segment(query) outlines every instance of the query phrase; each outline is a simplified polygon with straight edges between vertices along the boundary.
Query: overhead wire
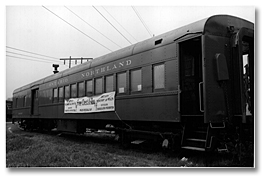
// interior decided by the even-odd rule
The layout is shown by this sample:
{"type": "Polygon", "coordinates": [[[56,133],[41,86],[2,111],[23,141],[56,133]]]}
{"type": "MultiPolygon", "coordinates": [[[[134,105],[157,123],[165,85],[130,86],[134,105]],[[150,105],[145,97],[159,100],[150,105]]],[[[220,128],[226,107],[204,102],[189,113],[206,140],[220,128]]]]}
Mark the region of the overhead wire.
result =
{"type": "Polygon", "coordinates": [[[109,38],[94,27],[91,25],[86,21],[74,12],[70,9],[68,8],[69,7],[63,6],[67,9],[77,17],[89,26],[98,32],[103,36],[119,47],[122,48],[122,47],[109,38]]]}
{"type": "MultiPolygon", "coordinates": [[[[31,59],[20,57],[9,55],[5,55],[8,57],[10,57],[20,59],[28,60],[29,61],[33,61],[47,63],[52,64],[52,62],[49,62],[41,60],[37,60],[31,59]]],[[[64,65],[63,63],[58,61],[58,63],[60,63],[64,65]]],[[[56,62],[57,62],[57,61],[56,60],[56,62]]]]}
{"type": "Polygon", "coordinates": [[[27,57],[39,59],[53,62],[58,62],[60,61],[50,60],[46,59],[32,56],[18,53],[14,52],[6,51],[8,53],[14,54],[27,57]]]}
{"type": "Polygon", "coordinates": [[[153,35],[148,27],[142,18],[139,14],[137,10],[136,11],[135,7],[131,6],[138,17],[147,31],[149,34],[151,38],[152,36],[153,35]]]}
{"type": "Polygon", "coordinates": [[[139,42],[135,39],[137,38],[134,38],[122,25],[109,13],[103,6],[102,8],[116,21],[129,35],[137,42],[139,42]]]}
{"type": "Polygon", "coordinates": [[[118,33],[122,35],[122,37],[123,37],[131,44],[132,44],[119,30],[106,18],[100,11],[99,12],[97,8],[93,6],[93,8],[106,20],[113,28],[114,26],[114,28],[118,33]]]}
{"type": "Polygon", "coordinates": [[[59,16],[52,11],[47,8],[44,6],[42,6],[42,7],[57,17],[61,20],[66,23],[70,26],[72,27],[87,37],[91,39],[91,40],[95,42],[101,46],[112,52],[112,50],[107,47],[91,37],[76,27],[59,16]]]}
{"type": "Polygon", "coordinates": [[[36,53],[24,50],[12,47],[8,46],[6,46],[7,48],[20,51],[32,54],[41,56],[54,59],[59,59],[59,58],[48,56],[36,53]]]}

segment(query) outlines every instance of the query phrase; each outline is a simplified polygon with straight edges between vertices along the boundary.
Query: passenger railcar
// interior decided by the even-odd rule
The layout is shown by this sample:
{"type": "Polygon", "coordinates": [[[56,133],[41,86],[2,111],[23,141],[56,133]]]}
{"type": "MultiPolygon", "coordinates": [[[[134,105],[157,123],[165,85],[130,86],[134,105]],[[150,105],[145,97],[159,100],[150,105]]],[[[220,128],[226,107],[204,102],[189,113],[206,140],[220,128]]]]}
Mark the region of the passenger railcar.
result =
{"type": "Polygon", "coordinates": [[[6,121],[11,121],[12,119],[12,101],[6,100],[6,121]]]}
{"type": "Polygon", "coordinates": [[[87,128],[96,129],[104,129],[108,126],[118,134],[122,142],[142,142],[148,139],[159,141],[165,147],[178,147],[202,151],[216,149],[217,145],[226,144],[226,135],[244,126],[254,126],[254,24],[248,21],[228,15],[217,15],[193,23],[97,58],[91,61],[47,77],[15,90],[13,96],[13,120],[19,121],[20,125],[27,129],[37,128],[49,130],[56,127],[61,131],[80,133],[84,133],[87,128]],[[114,109],[110,111],[87,113],[70,113],[64,111],[68,101],[85,97],[89,98],[111,92],[115,92],[114,103],[114,109]]]}

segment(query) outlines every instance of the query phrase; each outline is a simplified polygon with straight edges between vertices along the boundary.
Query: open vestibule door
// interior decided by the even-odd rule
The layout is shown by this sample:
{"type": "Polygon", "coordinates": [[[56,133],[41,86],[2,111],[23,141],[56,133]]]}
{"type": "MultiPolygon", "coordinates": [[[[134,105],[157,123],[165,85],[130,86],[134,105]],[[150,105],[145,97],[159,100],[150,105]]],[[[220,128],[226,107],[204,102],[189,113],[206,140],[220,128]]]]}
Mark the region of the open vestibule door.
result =
{"type": "Polygon", "coordinates": [[[200,85],[202,82],[202,65],[201,54],[202,56],[201,47],[201,36],[188,40],[179,43],[180,53],[180,87],[181,91],[180,104],[180,112],[182,117],[203,116],[203,108],[201,104],[202,100],[200,90],[200,85]]]}
{"type": "Polygon", "coordinates": [[[247,120],[254,120],[254,63],[254,31],[247,28],[243,28],[239,30],[234,38],[235,57],[234,57],[238,64],[236,64],[234,68],[235,70],[234,75],[235,81],[234,100],[237,101],[235,108],[235,115],[240,115],[243,123],[247,123],[247,120]]]}

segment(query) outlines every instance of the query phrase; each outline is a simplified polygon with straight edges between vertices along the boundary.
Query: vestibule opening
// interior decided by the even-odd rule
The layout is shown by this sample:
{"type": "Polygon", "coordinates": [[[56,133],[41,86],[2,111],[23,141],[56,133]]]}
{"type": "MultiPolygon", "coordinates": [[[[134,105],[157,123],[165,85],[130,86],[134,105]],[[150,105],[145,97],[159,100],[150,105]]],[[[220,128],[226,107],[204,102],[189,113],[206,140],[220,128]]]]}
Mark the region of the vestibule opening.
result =
{"type": "Polygon", "coordinates": [[[180,61],[179,59],[180,65],[180,87],[181,91],[180,104],[180,111],[182,116],[187,115],[202,115],[203,109],[203,97],[201,93],[202,92],[201,88],[202,84],[202,56],[201,41],[201,37],[198,37],[179,43],[180,61]]]}

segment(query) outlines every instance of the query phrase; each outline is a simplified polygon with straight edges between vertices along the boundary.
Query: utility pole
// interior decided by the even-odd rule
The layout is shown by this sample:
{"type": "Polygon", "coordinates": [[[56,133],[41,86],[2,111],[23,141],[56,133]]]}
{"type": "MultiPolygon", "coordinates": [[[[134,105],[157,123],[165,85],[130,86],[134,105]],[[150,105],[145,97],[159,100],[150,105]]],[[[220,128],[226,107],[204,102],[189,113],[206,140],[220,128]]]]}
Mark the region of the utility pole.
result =
{"type": "Polygon", "coordinates": [[[62,58],[59,60],[64,60],[64,64],[65,66],[67,60],[69,63],[69,68],[71,68],[71,62],[74,61],[75,61],[76,66],[77,65],[77,61],[80,60],[81,61],[81,65],[82,64],[84,60],[89,61],[93,60],[93,58],[82,58],[84,57],[78,58],[72,58],[71,56],[68,58],[62,58]]]}

